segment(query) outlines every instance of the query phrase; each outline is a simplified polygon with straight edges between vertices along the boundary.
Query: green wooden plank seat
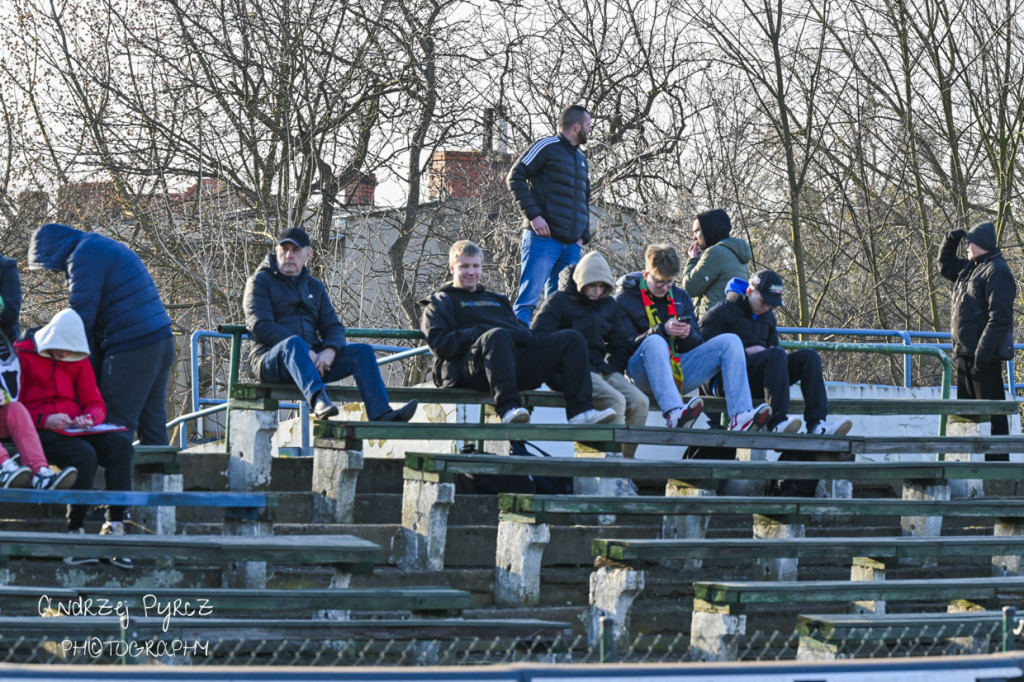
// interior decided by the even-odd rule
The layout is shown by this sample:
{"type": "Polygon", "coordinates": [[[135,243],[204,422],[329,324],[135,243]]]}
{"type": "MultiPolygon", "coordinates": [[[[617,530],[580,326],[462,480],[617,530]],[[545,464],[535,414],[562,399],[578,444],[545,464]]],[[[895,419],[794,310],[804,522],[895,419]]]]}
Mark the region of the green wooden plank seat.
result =
{"type": "Polygon", "coordinates": [[[1004,518],[1024,518],[1024,499],[961,499],[942,501],[928,500],[876,499],[863,498],[847,499],[724,496],[716,497],[616,497],[572,495],[500,494],[499,499],[499,512],[505,518],[537,523],[546,523],[554,516],[570,514],[661,515],[696,514],[756,514],[775,517],[797,518],[826,514],[842,515],[913,516],[917,515],[1004,518]]]}
{"type": "Polygon", "coordinates": [[[635,566],[666,560],[693,558],[725,560],[751,560],[757,558],[813,558],[830,560],[866,557],[885,563],[895,563],[902,559],[930,557],[964,557],[1018,555],[1024,554],[1024,536],[949,536],[927,537],[900,536],[896,537],[819,537],[787,539],[698,539],[688,540],[632,539],[597,539],[592,542],[592,554],[596,557],[635,566]]]}
{"type": "Polygon", "coordinates": [[[171,474],[177,474],[181,472],[180,460],[179,458],[180,448],[174,445],[148,445],[134,444],[133,449],[133,469],[136,473],[171,474]]]}
{"type": "Polygon", "coordinates": [[[1024,478],[1024,462],[1006,462],[915,461],[907,462],[790,462],[699,460],[666,461],[642,460],[547,458],[486,455],[478,454],[468,455],[424,453],[407,453],[404,462],[404,477],[408,480],[451,481],[458,474],[474,473],[515,474],[529,473],[556,476],[630,477],[634,478],[693,481],[716,481],[738,479],[769,480],[778,479],[888,481],[901,480],[939,481],[961,479],[1015,480],[1024,478]]]}
{"type": "Polygon", "coordinates": [[[995,608],[1010,599],[1018,600],[1024,597],[1024,577],[1013,576],[1001,577],[987,577],[978,578],[930,579],[912,579],[873,581],[855,581],[833,580],[808,581],[697,581],[693,583],[695,608],[712,609],[728,609],[730,613],[743,613],[747,606],[762,605],[787,605],[817,603],[835,603],[882,600],[887,601],[966,601],[991,608],[995,608]]]}
{"type": "Polygon", "coordinates": [[[113,556],[129,556],[137,560],[144,559],[178,562],[198,562],[221,563],[234,561],[329,565],[348,573],[370,573],[383,554],[379,545],[351,535],[329,534],[249,537],[218,535],[122,535],[75,535],[34,532],[0,532],[0,561],[6,566],[12,558],[37,558],[70,556],[103,558],[113,556]]]}
{"type": "Polygon", "coordinates": [[[72,490],[45,490],[9,488],[0,490],[0,504],[83,504],[92,506],[111,505],[140,507],[145,506],[196,507],[224,508],[226,516],[232,518],[247,519],[270,518],[266,513],[278,506],[278,496],[272,493],[240,492],[207,492],[203,491],[171,492],[72,490]]]}
{"type": "Polygon", "coordinates": [[[988,654],[993,641],[998,641],[1002,634],[1003,616],[1002,611],[968,611],[963,612],[887,614],[832,614],[800,615],[797,629],[799,636],[798,660],[830,660],[868,655],[887,642],[905,649],[924,642],[933,653],[936,647],[944,654],[988,654]]]}

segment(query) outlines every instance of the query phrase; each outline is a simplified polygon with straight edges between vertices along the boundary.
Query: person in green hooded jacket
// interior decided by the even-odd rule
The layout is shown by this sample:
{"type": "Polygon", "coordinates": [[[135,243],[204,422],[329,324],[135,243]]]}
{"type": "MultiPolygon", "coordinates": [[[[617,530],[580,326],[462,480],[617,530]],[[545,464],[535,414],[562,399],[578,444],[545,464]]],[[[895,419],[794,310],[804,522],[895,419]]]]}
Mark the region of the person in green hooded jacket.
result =
{"type": "Polygon", "coordinates": [[[722,209],[712,209],[698,214],[693,223],[693,240],[688,250],[689,260],[684,266],[678,283],[691,297],[694,301],[698,318],[714,305],[725,299],[727,283],[734,277],[749,281],[748,264],[752,257],[752,251],[747,241],[730,237],[732,226],[729,215],[722,209]]]}

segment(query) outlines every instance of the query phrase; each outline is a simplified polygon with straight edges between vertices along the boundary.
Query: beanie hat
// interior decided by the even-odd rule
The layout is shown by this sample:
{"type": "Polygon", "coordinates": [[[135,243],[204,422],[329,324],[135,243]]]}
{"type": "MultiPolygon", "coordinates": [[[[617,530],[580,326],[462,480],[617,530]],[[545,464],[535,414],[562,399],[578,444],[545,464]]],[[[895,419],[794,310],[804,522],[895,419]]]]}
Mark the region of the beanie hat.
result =
{"type": "Polygon", "coordinates": [[[713,209],[698,214],[697,218],[707,247],[713,246],[722,240],[728,237],[732,228],[731,221],[725,210],[721,209],[713,209]]]}
{"type": "Polygon", "coordinates": [[[603,284],[605,288],[601,297],[609,296],[614,287],[614,279],[610,268],[607,262],[599,252],[593,251],[585,255],[575,267],[572,278],[580,292],[589,284],[603,284]]]}
{"type": "Polygon", "coordinates": [[[991,251],[997,249],[997,244],[995,227],[992,222],[984,222],[975,226],[967,233],[966,237],[967,241],[974,244],[987,251],[991,251]]]}

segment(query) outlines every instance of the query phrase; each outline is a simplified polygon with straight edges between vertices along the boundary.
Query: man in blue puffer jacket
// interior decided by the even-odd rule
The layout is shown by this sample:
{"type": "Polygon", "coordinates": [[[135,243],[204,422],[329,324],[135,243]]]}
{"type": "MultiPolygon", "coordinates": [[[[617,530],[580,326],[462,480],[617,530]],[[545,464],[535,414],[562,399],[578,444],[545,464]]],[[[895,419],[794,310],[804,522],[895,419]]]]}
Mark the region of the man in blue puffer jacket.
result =
{"type": "Polygon", "coordinates": [[[32,235],[28,258],[29,268],[65,272],[70,305],[80,316],[97,358],[94,362],[101,394],[107,406],[107,422],[126,426],[144,444],[167,445],[165,392],[175,353],[170,319],[161,301],[153,279],[139,257],[125,245],[99,234],[83,232],[63,224],[51,223],[42,226],[32,235]]]}
{"type": "Polygon", "coordinates": [[[583,245],[590,241],[589,219],[590,187],[587,159],[578,147],[587,142],[591,129],[591,115],[583,106],[572,105],[561,114],[561,134],[536,141],[520,157],[509,172],[507,183],[524,217],[521,251],[521,273],[519,289],[514,308],[515,316],[528,325],[542,294],[546,297],[557,289],[558,277],[564,268],[579,262],[583,245]]]}

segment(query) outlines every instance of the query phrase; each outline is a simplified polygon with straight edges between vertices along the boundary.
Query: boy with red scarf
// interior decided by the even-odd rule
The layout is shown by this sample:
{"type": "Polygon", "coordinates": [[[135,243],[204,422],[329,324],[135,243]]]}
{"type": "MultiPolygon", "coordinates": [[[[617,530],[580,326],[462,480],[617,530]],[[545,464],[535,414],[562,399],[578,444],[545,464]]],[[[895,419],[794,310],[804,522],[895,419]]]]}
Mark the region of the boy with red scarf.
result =
{"type": "Polygon", "coordinates": [[[645,256],[646,270],[626,275],[618,280],[616,298],[623,313],[621,317],[630,346],[631,353],[626,372],[642,390],[654,395],[669,427],[691,427],[703,408],[703,402],[698,396],[684,403],[682,395],[692,391],[721,371],[725,392],[731,430],[743,431],[763,428],[772,414],[768,404],[753,406],[747,378],[745,353],[739,338],[733,334],[724,334],[705,342],[696,323],[693,303],[689,295],[674,283],[682,268],[681,258],[675,248],[667,244],[648,246],[645,256]]]}

